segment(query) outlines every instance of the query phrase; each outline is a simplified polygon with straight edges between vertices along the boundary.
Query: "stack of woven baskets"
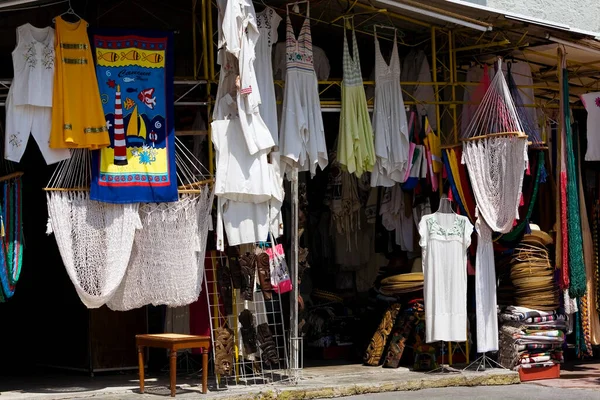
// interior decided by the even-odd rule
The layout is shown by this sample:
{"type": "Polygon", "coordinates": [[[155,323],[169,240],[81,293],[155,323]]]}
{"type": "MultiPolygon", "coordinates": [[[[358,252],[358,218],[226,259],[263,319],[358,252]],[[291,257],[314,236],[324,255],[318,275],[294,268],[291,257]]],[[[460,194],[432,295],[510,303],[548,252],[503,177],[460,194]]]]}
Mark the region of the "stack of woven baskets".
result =
{"type": "Polygon", "coordinates": [[[510,276],[515,290],[514,297],[515,305],[542,311],[553,311],[559,307],[559,291],[554,279],[554,269],[550,261],[550,256],[547,248],[553,241],[551,236],[541,230],[533,224],[531,234],[527,234],[516,248],[511,263],[511,271],[510,276]]]}

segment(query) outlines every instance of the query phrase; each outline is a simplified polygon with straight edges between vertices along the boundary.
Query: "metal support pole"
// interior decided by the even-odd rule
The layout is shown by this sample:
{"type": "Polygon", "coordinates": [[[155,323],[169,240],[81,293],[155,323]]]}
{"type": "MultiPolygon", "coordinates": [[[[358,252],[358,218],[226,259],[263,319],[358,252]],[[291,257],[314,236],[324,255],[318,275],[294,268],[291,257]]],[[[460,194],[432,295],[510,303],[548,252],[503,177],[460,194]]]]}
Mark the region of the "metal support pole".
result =
{"type": "Polygon", "coordinates": [[[458,126],[457,115],[456,94],[457,70],[457,64],[455,44],[454,40],[455,38],[453,29],[448,32],[449,38],[450,60],[450,71],[451,93],[452,98],[451,99],[454,104],[449,107],[451,107],[453,124],[453,144],[458,143],[458,126]]]}
{"type": "Polygon", "coordinates": [[[197,63],[197,50],[196,27],[197,21],[196,12],[197,0],[192,0],[192,25],[193,47],[193,77],[195,81],[197,78],[197,72],[198,68],[197,63]]]}
{"type": "Polygon", "coordinates": [[[441,120],[439,100],[439,86],[437,78],[437,60],[436,37],[436,27],[432,25],[431,30],[432,56],[432,76],[434,87],[434,98],[436,103],[435,107],[436,113],[436,124],[438,132],[437,132],[442,138],[441,131],[441,120]]]}
{"type": "Polygon", "coordinates": [[[208,165],[208,169],[211,176],[214,176],[215,172],[214,151],[212,140],[211,118],[212,114],[211,87],[211,82],[214,77],[214,55],[212,51],[212,38],[213,34],[212,29],[212,5],[211,0],[202,0],[202,31],[203,39],[202,43],[203,49],[203,69],[204,77],[207,81],[206,89],[207,93],[207,128],[208,165]],[[207,23],[210,28],[210,37],[207,32],[207,23]],[[213,73],[213,75],[209,75],[209,62],[210,64],[210,69],[213,73]],[[210,42],[210,52],[209,49],[209,40],[210,42]]]}
{"type": "Polygon", "coordinates": [[[292,377],[296,378],[295,374],[300,368],[300,350],[298,334],[298,297],[299,293],[298,280],[298,269],[299,239],[298,235],[299,201],[298,168],[294,167],[292,171],[291,190],[290,196],[291,200],[291,265],[292,289],[290,297],[290,369],[293,375],[292,377]]]}

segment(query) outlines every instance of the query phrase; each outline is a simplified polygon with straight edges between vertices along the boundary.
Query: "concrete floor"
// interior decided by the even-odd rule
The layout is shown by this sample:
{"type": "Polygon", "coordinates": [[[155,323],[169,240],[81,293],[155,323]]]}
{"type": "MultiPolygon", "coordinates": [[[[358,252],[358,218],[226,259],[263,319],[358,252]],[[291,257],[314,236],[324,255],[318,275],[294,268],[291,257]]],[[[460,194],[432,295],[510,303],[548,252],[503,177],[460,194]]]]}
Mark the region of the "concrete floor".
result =
{"type": "MultiPolygon", "coordinates": [[[[209,395],[201,395],[198,377],[178,377],[177,398],[214,399],[273,399],[277,398],[294,399],[309,399],[338,397],[369,393],[377,393],[454,386],[502,385],[518,383],[518,375],[514,372],[502,370],[488,370],[484,372],[464,372],[456,374],[427,374],[410,371],[404,368],[388,369],[358,365],[345,365],[307,368],[302,373],[302,378],[295,383],[283,382],[265,385],[240,385],[218,390],[214,384],[209,385],[209,395]]],[[[94,378],[69,376],[46,376],[41,379],[14,380],[0,383],[1,400],[19,400],[40,399],[47,400],[92,398],[107,399],[126,399],[163,398],[169,395],[167,376],[147,377],[145,395],[139,394],[137,374],[132,373],[127,375],[117,376],[98,376],[94,378]]]]}
{"type": "MultiPolygon", "coordinates": [[[[514,387],[498,386],[520,383],[516,372],[493,369],[482,372],[462,372],[458,374],[427,374],[410,371],[404,368],[390,369],[352,365],[313,367],[304,369],[300,380],[296,383],[282,382],[265,385],[241,385],[218,389],[212,381],[207,395],[201,395],[198,376],[178,376],[177,398],[190,399],[287,399],[309,399],[353,396],[348,399],[413,399],[460,398],[489,400],[494,399],[510,400],[545,399],[572,399],[583,400],[600,399],[600,364],[587,363],[563,366],[560,379],[533,382],[514,387]],[[383,393],[403,391],[401,395],[397,393],[383,393]]],[[[137,373],[133,371],[122,375],[102,375],[92,378],[70,374],[46,375],[40,378],[0,379],[0,400],[19,400],[40,399],[47,400],[93,398],[111,400],[157,399],[169,397],[168,378],[165,374],[158,376],[148,376],[146,382],[146,394],[139,395],[137,373]]]]}
{"type": "Polygon", "coordinates": [[[449,388],[427,389],[411,392],[404,392],[400,395],[396,393],[368,394],[364,395],[347,397],[343,400],[395,400],[400,398],[403,400],[474,400],[569,400],[573,399],[582,400],[600,400],[600,391],[591,389],[557,388],[542,387],[532,384],[522,384],[515,390],[509,390],[505,387],[494,386],[480,387],[457,387],[449,388]]]}

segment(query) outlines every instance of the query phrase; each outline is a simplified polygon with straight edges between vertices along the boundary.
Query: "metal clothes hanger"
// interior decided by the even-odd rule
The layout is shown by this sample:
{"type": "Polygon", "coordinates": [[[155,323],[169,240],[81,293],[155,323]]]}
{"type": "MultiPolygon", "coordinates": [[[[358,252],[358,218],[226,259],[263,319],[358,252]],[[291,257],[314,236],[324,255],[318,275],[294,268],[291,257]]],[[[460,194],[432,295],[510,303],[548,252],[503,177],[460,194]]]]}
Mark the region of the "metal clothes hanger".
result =
{"type": "MultiPolygon", "coordinates": [[[[62,17],[63,15],[67,15],[67,14],[76,16],[79,20],[83,20],[83,18],[76,13],[72,7],[71,2],[71,0],[68,1],[69,7],[66,11],[59,15],[59,17],[62,17]]],[[[56,17],[52,19],[53,24],[54,23],[56,23],[56,17]]],[[[89,27],[89,23],[86,22],[87,27],[89,27]]]]}

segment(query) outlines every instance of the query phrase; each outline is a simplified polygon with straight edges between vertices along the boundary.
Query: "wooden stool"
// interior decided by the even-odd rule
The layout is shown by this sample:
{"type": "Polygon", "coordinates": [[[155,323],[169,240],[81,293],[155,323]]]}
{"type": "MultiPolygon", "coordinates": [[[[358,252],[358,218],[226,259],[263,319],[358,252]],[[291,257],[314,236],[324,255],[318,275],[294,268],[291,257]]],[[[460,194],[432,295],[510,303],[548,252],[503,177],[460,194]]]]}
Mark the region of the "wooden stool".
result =
{"type": "Polygon", "coordinates": [[[176,393],[176,371],[177,351],[184,349],[202,348],[202,393],[207,394],[208,364],[208,353],[210,346],[210,336],[202,336],[188,335],[167,333],[165,334],[148,334],[136,335],[136,344],[138,351],[140,392],[144,394],[144,347],[164,348],[170,350],[170,383],[171,397],[175,397],[176,393]]]}

